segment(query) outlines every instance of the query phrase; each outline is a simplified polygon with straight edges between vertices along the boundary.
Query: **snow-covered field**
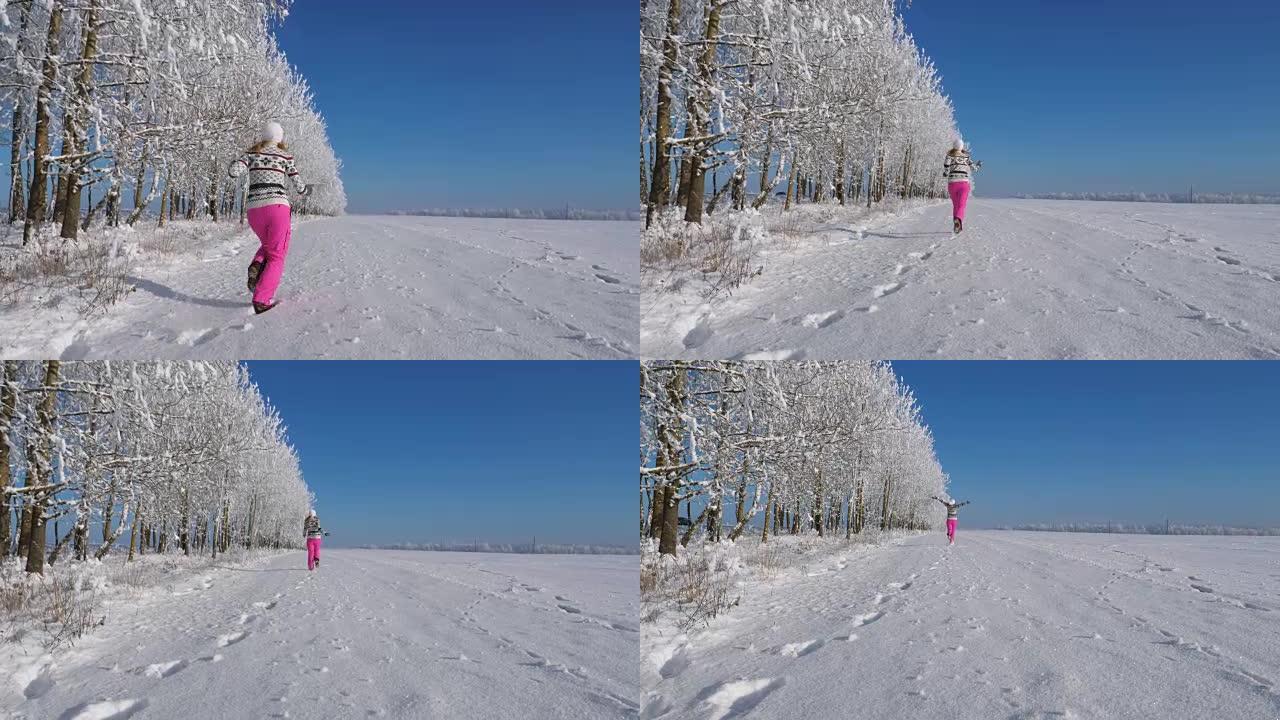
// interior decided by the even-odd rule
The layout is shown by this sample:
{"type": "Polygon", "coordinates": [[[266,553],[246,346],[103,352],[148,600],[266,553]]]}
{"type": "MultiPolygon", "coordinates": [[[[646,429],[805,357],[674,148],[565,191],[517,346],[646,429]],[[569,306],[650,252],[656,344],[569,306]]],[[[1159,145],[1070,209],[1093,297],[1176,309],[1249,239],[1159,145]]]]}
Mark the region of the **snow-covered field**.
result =
{"type": "Polygon", "coordinates": [[[949,203],[936,204],[877,221],[831,222],[798,241],[765,249],[751,266],[763,266],[763,273],[735,291],[706,301],[693,281],[674,294],[646,285],[641,302],[641,354],[657,358],[859,359],[958,358],[1280,358],[1280,205],[1215,205],[979,199],[970,202],[965,232],[951,236],[949,203]]]}
{"type": "Polygon", "coordinates": [[[740,606],[686,635],[649,622],[643,628],[643,679],[647,692],[641,718],[716,720],[741,717],[944,718],[1280,718],[1280,538],[1128,535],[965,531],[961,526],[955,547],[947,547],[942,532],[896,540],[879,547],[855,546],[809,567],[791,569],[742,591],[740,606]]]}
{"type": "Polygon", "coordinates": [[[109,603],[107,624],[53,658],[0,656],[13,667],[0,666],[0,705],[10,719],[281,718],[634,718],[639,708],[637,562],[635,556],[561,556],[362,550],[324,550],[322,568],[309,574],[303,552],[263,559],[241,568],[218,569],[132,603],[109,603]]]}
{"type": "Polygon", "coordinates": [[[132,282],[138,289],[101,316],[80,318],[72,301],[57,297],[39,298],[18,308],[0,307],[0,355],[13,358],[116,359],[214,358],[538,359],[571,358],[619,359],[636,356],[638,300],[637,223],[380,216],[349,216],[297,222],[279,294],[281,306],[259,317],[252,314],[244,273],[258,242],[247,228],[227,238],[226,225],[214,227],[201,246],[184,249],[177,259],[141,263],[132,282]]]}

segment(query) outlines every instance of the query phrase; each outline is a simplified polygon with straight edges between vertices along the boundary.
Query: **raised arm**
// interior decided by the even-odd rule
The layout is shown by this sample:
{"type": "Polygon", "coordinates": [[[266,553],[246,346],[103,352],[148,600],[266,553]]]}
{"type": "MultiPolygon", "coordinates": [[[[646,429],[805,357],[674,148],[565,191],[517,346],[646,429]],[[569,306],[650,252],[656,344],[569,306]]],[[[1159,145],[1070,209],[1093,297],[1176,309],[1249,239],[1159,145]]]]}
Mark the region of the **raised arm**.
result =
{"type": "Polygon", "coordinates": [[[932,499],[936,500],[946,506],[949,504],[947,502],[942,500],[936,496],[932,496],[931,495],[932,499]]]}
{"type": "Polygon", "coordinates": [[[970,501],[965,501],[957,504],[956,507],[961,507],[970,504],[970,501]]]}

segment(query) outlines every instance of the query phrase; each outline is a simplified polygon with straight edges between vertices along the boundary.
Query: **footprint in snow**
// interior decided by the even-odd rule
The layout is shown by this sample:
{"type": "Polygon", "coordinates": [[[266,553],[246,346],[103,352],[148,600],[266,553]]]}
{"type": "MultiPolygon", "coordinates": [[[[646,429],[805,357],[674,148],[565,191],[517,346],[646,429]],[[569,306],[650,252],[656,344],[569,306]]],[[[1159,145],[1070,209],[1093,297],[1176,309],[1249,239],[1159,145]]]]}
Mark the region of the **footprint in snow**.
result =
{"type": "Polygon", "coordinates": [[[119,699],[121,700],[87,701],[69,709],[60,716],[59,720],[127,720],[148,706],[148,701],[144,699],[119,699]]]}
{"type": "Polygon", "coordinates": [[[899,282],[895,282],[877,286],[873,290],[874,297],[881,298],[894,293],[902,289],[905,285],[905,283],[899,282]]]}
{"type": "Polygon", "coordinates": [[[687,349],[695,349],[703,345],[713,336],[714,332],[708,316],[703,316],[693,328],[685,336],[682,341],[683,346],[687,349]]]}
{"type": "Polygon", "coordinates": [[[710,720],[724,720],[730,717],[739,717],[747,714],[762,702],[768,695],[785,685],[785,678],[762,678],[721,682],[704,688],[698,695],[694,702],[700,701],[703,707],[711,711],[710,720]]]}
{"type": "Polygon", "coordinates": [[[873,612],[862,614],[855,617],[852,622],[852,627],[861,627],[876,622],[884,616],[884,611],[873,611],[873,612]]]}
{"type": "Polygon", "coordinates": [[[823,329],[841,320],[845,315],[845,311],[841,310],[830,311],[815,313],[806,315],[800,320],[799,324],[805,327],[816,329],[823,329]]]}
{"type": "Polygon", "coordinates": [[[247,631],[240,631],[220,636],[217,638],[216,643],[218,647],[226,647],[237,643],[245,639],[250,633],[247,631]]]}
{"type": "Polygon", "coordinates": [[[168,662],[152,664],[142,670],[142,674],[151,677],[159,679],[167,678],[186,668],[190,662],[186,660],[177,660],[168,662]]]}
{"type": "Polygon", "coordinates": [[[194,347],[208,342],[219,335],[221,331],[211,328],[203,328],[201,329],[191,329],[180,332],[174,340],[178,344],[190,347],[194,347]]]}
{"type": "Polygon", "coordinates": [[[52,663],[42,667],[36,676],[26,684],[23,690],[24,696],[29,700],[40,698],[47,694],[55,685],[55,681],[52,675],[53,667],[52,663]]]}
{"type": "Polygon", "coordinates": [[[797,658],[807,655],[820,649],[825,645],[825,641],[819,640],[812,640],[793,643],[784,645],[776,650],[774,654],[797,658]]]}

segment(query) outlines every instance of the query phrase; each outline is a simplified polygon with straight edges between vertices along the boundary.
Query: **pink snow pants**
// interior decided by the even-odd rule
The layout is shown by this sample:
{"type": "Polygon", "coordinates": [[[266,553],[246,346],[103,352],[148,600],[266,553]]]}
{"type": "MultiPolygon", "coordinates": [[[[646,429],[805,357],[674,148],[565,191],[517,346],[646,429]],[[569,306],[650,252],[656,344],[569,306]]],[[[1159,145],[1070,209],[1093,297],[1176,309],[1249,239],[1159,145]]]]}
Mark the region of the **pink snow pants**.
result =
{"type": "Polygon", "coordinates": [[[306,542],[307,546],[308,562],[308,569],[313,570],[320,555],[321,537],[309,537],[306,542]]]}
{"type": "Polygon", "coordinates": [[[950,182],[948,185],[948,193],[952,201],[953,207],[953,217],[963,220],[967,203],[971,190],[971,186],[969,182],[950,182]]]}
{"type": "Polygon", "coordinates": [[[958,519],[956,518],[949,518],[946,520],[947,534],[949,541],[953,541],[957,525],[958,519]]]}
{"type": "Polygon", "coordinates": [[[290,205],[276,204],[247,210],[247,218],[250,226],[260,240],[260,247],[254,258],[254,262],[264,263],[253,297],[254,302],[268,304],[272,302],[282,276],[291,235],[290,205]]]}

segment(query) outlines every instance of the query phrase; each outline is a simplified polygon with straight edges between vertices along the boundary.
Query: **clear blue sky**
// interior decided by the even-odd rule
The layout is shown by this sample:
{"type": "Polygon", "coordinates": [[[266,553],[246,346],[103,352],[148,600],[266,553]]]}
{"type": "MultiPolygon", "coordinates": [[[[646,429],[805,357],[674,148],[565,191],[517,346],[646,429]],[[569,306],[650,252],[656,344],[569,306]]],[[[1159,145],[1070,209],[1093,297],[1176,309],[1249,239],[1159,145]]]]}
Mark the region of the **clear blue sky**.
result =
{"type": "Polygon", "coordinates": [[[488,2],[388,0],[358,4],[328,0],[297,1],[277,34],[285,53],[313,88],[317,105],[327,121],[333,145],[344,164],[343,178],[353,212],[432,207],[537,207],[625,208],[637,205],[636,147],[638,50],[636,5],[610,0],[492,0],[488,2]]]}
{"type": "Polygon", "coordinates": [[[637,499],[633,489],[639,370],[634,362],[394,362],[247,362],[251,376],[279,410],[300,457],[304,476],[316,495],[318,513],[333,545],[346,546],[369,543],[465,541],[528,542],[532,535],[547,543],[634,544],[637,499]]]}
{"type": "Polygon", "coordinates": [[[1193,183],[1198,191],[1279,193],[1280,118],[1280,4],[1272,0],[1222,0],[1211,3],[1170,0],[1155,2],[1091,0],[946,2],[918,0],[905,10],[907,27],[939,69],[956,110],[959,127],[985,167],[978,177],[978,193],[990,195],[1050,191],[1184,191],[1193,183]]]}
{"type": "Polygon", "coordinates": [[[934,435],[939,461],[950,476],[953,496],[974,503],[962,511],[961,523],[972,527],[1041,522],[1162,522],[1167,516],[1172,522],[1280,526],[1280,362],[1175,362],[920,361],[892,363],[895,370],[915,392],[934,435]]]}

